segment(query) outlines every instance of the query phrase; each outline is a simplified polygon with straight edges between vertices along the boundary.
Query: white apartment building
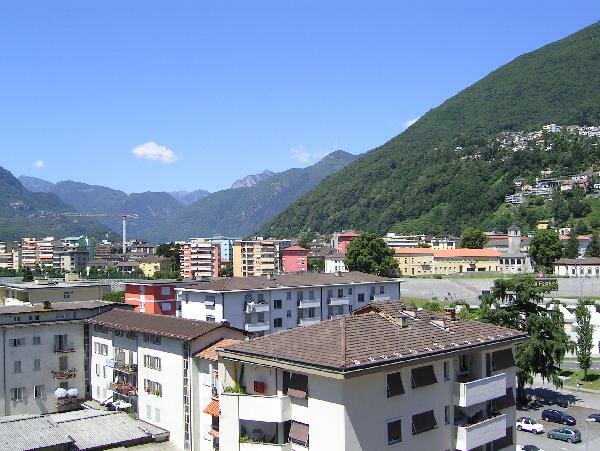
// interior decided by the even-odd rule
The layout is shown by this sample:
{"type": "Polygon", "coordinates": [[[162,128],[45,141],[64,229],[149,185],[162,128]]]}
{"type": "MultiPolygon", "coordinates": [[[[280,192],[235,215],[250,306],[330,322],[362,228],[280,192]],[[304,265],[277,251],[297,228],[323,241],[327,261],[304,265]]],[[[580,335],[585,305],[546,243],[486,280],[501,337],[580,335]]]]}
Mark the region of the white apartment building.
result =
{"type": "Polygon", "coordinates": [[[99,301],[84,301],[80,302],[64,302],[0,307],[0,347],[5,370],[0,373],[0,397],[0,415],[34,414],[60,412],[72,408],[82,399],[87,397],[86,383],[88,376],[86,372],[88,355],[87,351],[88,335],[84,320],[114,308],[129,308],[121,304],[99,301]],[[59,397],[55,396],[58,388],[66,390],[59,397]]]}
{"type": "Polygon", "coordinates": [[[20,266],[27,267],[32,267],[38,264],[37,257],[37,253],[36,238],[26,237],[21,239],[20,248],[20,266]]]}
{"type": "Polygon", "coordinates": [[[324,272],[326,273],[347,272],[348,270],[345,265],[344,261],[345,257],[345,254],[339,253],[337,252],[332,254],[324,256],[324,272]]]}
{"type": "Polygon", "coordinates": [[[211,417],[203,414],[202,409],[209,403],[211,390],[209,366],[193,356],[225,338],[243,339],[244,333],[225,324],[186,320],[169,316],[147,314],[128,311],[114,311],[100,315],[89,320],[90,330],[90,347],[91,397],[101,403],[119,401],[120,406],[129,410],[136,418],[169,431],[171,442],[179,449],[203,449],[202,444],[206,442],[200,432],[211,430],[211,417]],[[200,368],[205,372],[204,377],[200,372],[200,368]]]}
{"type": "Polygon", "coordinates": [[[259,239],[255,240],[246,240],[233,242],[233,277],[262,276],[278,273],[281,269],[281,259],[280,250],[283,248],[282,243],[276,240],[266,240],[259,239]]]}
{"type": "Polygon", "coordinates": [[[373,300],[400,299],[400,280],[357,272],[350,272],[331,274],[307,273],[288,273],[274,276],[221,278],[208,282],[176,289],[178,303],[181,307],[182,317],[206,321],[226,321],[233,326],[257,335],[262,335],[277,332],[295,327],[308,325],[349,313],[373,300]]]}
{"type": "Polygon", "coordinates": [[[180,273],[183,278],[196,280],[202,278],[215,277],[219,276],[221,260],[221,249],[219,244],[200,240],[193,240],[189,242],[180,243],[180,273]]]}
{"type": "Polygon", "coordinates": [[[459,320],[450,312],[445,316],[410,309],[396,302],[376,302],[353,315],[231,345],[219,350],[219,382],[223,388],[219,398],[220,416],[220,449],[224,451],[276,450],[295,451],[424,450],[431,451],[484,449],[489,450],[514,450],[516,413],[515,402],[516,379],[513,346],[526,340],[526,335],[520,332],[479,322],[459,320]]]}
{"type": "Polygon", "coordinates": [[[566,277],[600,277],[600,258],[579,258],[575,259],[561,258],[554,263],[554,274],[566,277]]]}

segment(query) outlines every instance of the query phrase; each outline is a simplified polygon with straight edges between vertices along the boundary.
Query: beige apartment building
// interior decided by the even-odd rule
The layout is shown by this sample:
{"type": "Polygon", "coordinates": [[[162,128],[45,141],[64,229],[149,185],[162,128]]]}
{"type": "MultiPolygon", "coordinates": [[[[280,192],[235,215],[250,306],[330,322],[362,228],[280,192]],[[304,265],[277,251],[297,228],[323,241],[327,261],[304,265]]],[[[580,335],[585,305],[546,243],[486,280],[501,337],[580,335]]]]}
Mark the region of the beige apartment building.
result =
{"type": "Polygon", "coordinates": [[[18,305],[23,303],[40,304],[46,301],[55,302],[67,302],[97,300],[102,299],[103,295],[110,292],[110,285],[98,283],[81,281],[73,282],[53,282],[46,279],[40,279],[33,282],[19,283],[10,283],[0,284],[0,305],[18,305]]]}
{"type": "Polygon", "coordinates": [[[233,277],[262,276],[277,273],[281,269],[280,248],[280,242],[276,240],[246,240],[233,242],[233,277]]]}
{"type": "Polygon", "coordinates": [[[468,272],[501,272],[503,268],[501,261],[502,253],[493,249],[468,249],[464,248],[454,249],[408,248],[395,248],[395,258],[398,263],[398,269],[401,275],[408,276],[433,275],[443,275],[458,274],[468,272]]]}

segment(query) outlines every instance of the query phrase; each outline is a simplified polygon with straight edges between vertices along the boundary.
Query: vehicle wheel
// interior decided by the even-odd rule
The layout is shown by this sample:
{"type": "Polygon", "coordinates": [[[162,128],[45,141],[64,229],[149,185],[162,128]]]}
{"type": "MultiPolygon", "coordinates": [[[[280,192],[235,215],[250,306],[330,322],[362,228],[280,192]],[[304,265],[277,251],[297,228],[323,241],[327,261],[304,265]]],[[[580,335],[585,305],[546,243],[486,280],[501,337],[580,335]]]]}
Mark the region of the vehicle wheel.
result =
{"type": "Polygon", "coordinates": [[[522,430],[522,426],[520,425],[518,425],[517,428],[518,431],[521,431],[522,430]]]}
{"type": "Polygon", "coordinates": [[[574,443],[573,439],[572,438],[568,438],[567,441],[567,442],[571,444],[574,443]]]}

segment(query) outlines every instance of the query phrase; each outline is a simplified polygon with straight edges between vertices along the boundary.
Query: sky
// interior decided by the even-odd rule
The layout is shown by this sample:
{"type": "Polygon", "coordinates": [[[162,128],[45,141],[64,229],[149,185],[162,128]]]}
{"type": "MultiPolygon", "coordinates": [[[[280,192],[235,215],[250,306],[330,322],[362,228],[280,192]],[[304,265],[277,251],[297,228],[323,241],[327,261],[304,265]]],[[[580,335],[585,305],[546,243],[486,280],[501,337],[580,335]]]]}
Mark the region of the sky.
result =
{"type": "Polygon", "coordinates": [[[30,175],[55,182],[68,179],[113,187],[127,192],[226,189],[235,179],[267,169],[277,171],[310,165],[337,148],[356,154],[378,147],[399,133],[427,111],[519,55],[566,36],[600,19],[598,1],[419,1],[205,1],[8,1],[0,3],[0,165],[17,175],[30,175]]]}

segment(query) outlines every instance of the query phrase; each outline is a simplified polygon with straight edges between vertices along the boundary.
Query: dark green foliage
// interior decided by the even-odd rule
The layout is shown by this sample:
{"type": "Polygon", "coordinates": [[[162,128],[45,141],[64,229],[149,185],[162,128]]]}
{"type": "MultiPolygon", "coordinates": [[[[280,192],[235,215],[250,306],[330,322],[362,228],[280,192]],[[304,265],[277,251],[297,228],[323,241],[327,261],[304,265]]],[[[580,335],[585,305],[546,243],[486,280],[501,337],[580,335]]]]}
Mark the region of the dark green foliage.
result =
{"type": "Polygon", "coordinates": [[[322,273],[325,269],[325,260],[322,258],[313,257],[309,257],[308,260],[308,270],[312,272],[322,273]]]}
{"type": "Polygon", "coordinates": [[[385,241],[380,237],[372,233],[364,233],[352,240],[348,246],[346,256],[344,262],[349,271],[357,271],[384,276],[392,274],[397,267],[397,263],[394,257],[394,251],[388,247],[385,241]]]}
{"type": "Polygon", "coordinates": [[[109,292],[104,294],[102,298],[102,300],[107,301],[119,303],[124,303],[124,298],[125,294],[124,291],[118,291],[116,292],[109,292]]]}
{"type": "Polygon", "coordinates": [[[563,247],[557,233],[551,230],[539,230],[531,240],[529,252],[534,262],[536,269],[545,272],[553,272],[553,263],[563,255],[563,247]]]}
{"type": "Polygon", "coordinates": [[[171,279],[181,279],[180,274],[178,271],[156,271],[153,276],[152,279],[158,280],[171,279]]]}
{"type": "Polygon", "coordinates": [[[488,238],[485,233],[475,228],[469,227],[464,230],[461,238],[460,245],[463,248],[469,248],[474,249],[483,248],[486,243],[488,242],[488,238]]]}
{"type": "Polygon", "coordinates": [[[591,368],[592,362],[591,354],[593,345],[593,331],[594,327],[591,323],[591,314],[584,300],[580,299],[575,310],[575,315],[578,329],[577,336],[576,351],[580,369],[584,370],[584,379],[586,379],[588,370],[591,368]]]}
{"type": "MultiPolygon", "coordinates": [[[[480,225],[496,212],[505,195],[514,192],[513,178],[525,175],[539,175],[539,171],[549,165],[572,173],[586,168],[600,160],[600,148],[588,146],[583,138],[576,143],[559,142],[557,151],[514,152],[504,160],[495,158],[499,151],[497,147],[483,145],[489,138],[504,130],[535,130],[548,123],[567,124],[600,124],[600,71],[597,66],[600,55],[600,24],[595,24],[567,38],[517,58],[429,112],[404,132],[324,181],[315,189],[295,202],[261,229],[261,233],[279,237],[295,235],[307,229],[325,233],[343,229],[358,229],[382,234],[388,231],[434,233],[459,233],[467,226],[480,225]],[[479,159],[461,159],[461,152],[454,152],[457,145],[481,154],[479,159]]],[[[506,230],[514,220],[511,208],[508,215],[496,219],[493,225],[506,230]]]]}
{"type": "Polygon", "coordinates": [[[157,256],[166,258],[170,260],[171,264],[171,270],[174,272],[179,272],[180,268],[180,253],[181,249],[179,244],[176,244],[173,242],[169,243],[164,243],[157,246],[155,252],[157,256]]]}
{"type": "Polygon", "coordinates": [[[569,239],[564,249],[563,257],[573,259],[579,257],[579,243],[576,232],[572,231],[569,237],[569,239]]]}
{"type": "Polygon", "coordinates": [[[598,235],[598,233],[594,233],[586,250],[586,255],[587,257],[591,257],[600,258],[600,239],[598,235]]]}
{"type": "Polygon", "coordinates": [[[26,266],[22,272],[22,282],[30,282],[34,281],[34,275],[31,268],[27,267],[26,266]]]}
{"type": "Polygon", "coordinates": [[[225,277],[233,277],[233,267],[232,263],[228,263],[230,262],[223,264],[220,271],[220,276],[225,277]]]}

